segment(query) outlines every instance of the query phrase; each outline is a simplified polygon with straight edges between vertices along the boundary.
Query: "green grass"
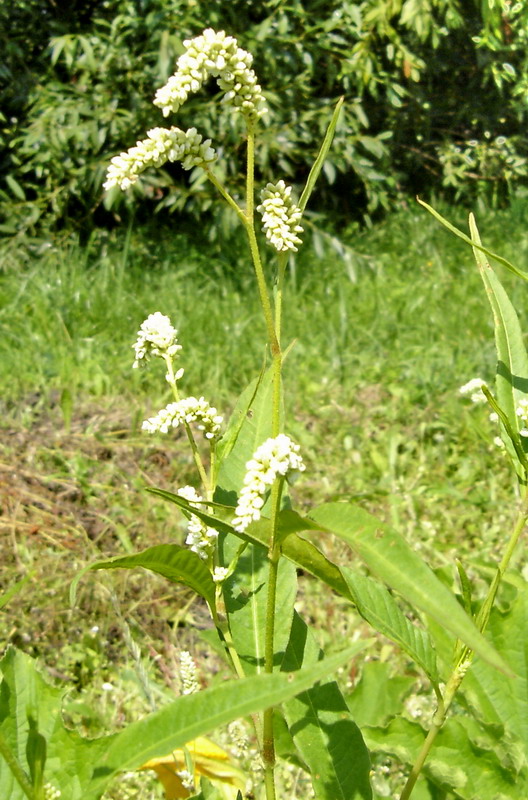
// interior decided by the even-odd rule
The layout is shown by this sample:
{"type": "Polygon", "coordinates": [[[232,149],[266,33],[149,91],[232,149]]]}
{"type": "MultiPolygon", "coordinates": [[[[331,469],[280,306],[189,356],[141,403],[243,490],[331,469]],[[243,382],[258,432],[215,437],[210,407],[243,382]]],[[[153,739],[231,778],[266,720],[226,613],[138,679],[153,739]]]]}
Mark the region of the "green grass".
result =
{"type": "MultiPolygon", "coordinates": [[[[170,508],[142,491],[149,484],[171,489],[193,480],[193,464],[181,440],[153,438],[139,432],[141,420],[168,401],[161,365],[132,371],[134,335],[145,316],[157,310],[169,315],[181,334],[184,392],[205,396],[226,416],[243,386],[258,372],[264,360],[264,331],[249,265],[238,239],[222,260],[208,258],[207,247],[183,235],[157,240],[119,231],[82,249],[76,242],[49,248],[43,255],[29,259],[12,252],[0,276],[1,469],[9,488],[0,526],[1,586],[7,588],[18,575],[30,573],[34,580],[20,591],[3,615],[0,636],[43,658],[54,675],[74,683],[67,714],[90,735],[148,708],[123,618],[142,650],[141,661],[156,692],[177,691],[177,651],[189,647],[205,665],[207,648],[195,635],[208,621],[189,593],[135,573],[84,578],[78,609],[69,610],[65,593],[70,576],[89,561],[165,541],[181,541],[183,527],[170,508]],[[102,682],[117,684],[117,702],[103,704],[102,682]]],[[[301,506],[348,496],[395,524],[450,581],[455,557],[463,559],[478,589],[483,583],[479,564],[491,564],[512,518],[514,481],[508,464],[492,441],[495,433],[484,408],[467,407],[458,395],[458,387],[476,375],[492,382],[495,366],[491,312],[470,250],[415,206],[364,232],[349,231],[346,262],[329,249],[319,258],[310,246],[296,256],[285,293],[284,344],[296,340],[285,364],[287,431],[300,443],[308,468],[293,491],[301,506]]],[[[484,244],[525,269],[528,255],[523,208],[520,204],[508,212],[485,213],[478,221],[484,244]]],[[[331,632],[349,636],[358,620],[319,588],[305,582],[300,603],[320,627],[323,646],[329,612],[336,619],[331,632]]],[[[525,286],[500,273],[526,327],[525,286]]],[[[328,539],[323,544],[331,558],[347,558],[339,543],[328,539]]],[[[463,214],[441,211],[457,224],[464,225],[463,214]]]]}

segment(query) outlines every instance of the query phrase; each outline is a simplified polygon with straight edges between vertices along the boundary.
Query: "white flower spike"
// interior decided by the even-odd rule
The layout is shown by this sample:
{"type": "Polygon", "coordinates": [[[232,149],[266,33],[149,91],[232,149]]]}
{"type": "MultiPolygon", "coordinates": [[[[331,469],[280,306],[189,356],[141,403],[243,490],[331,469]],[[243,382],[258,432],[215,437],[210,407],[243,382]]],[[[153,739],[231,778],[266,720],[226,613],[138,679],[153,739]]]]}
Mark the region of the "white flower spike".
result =
{"type": "Polygon", "coordinates": [[[193,128],[183,131],[176,127],[168,128],[155,128],[147,132],[147,139],[137,142],[135,146],[115,157],[111,161],[107,171],[107,178],[102,187],[107,190],[116,186],[124,190],[136,183],[139,177],[147,168],[163,166],[167,161],[172,162],[180,161],[184,169],[189,170],[196,166],[204,167],[216,160],[216,154],[209,139],[202,141],[202,136],[193,128]]]}
{"type": "Polygon", "coordinates": [[[272,485],[278,476],[285,476],[292,471],[303,471],[305,466],[299,453],[299,446],[293,443],[291,439],[284,434],[280,434],[275,438],[271,438],[265,441],[255,452],[252,459],[247,462],[243,488],[240,493],[233,521],[234,528],[239,532],[243,532],[251,522],[259,519],[265,500],[264,496],[267,488],[272,485]]]}
{"type": "Polygon", "coordinates": [[[184,422],[189,423],[197,422],[197,429],[203,431],[205,439],[214,439],[219,433],[223,417],[217,414],[217,409],[211,406],[204,398],[189,397],[169,404],[154,416],[144,421],[141,428],[150,433],[167,433],[171,427],[175,428],[184,422]]]}
{"type": "Polygon", "coordinates": [[[157,91],[154,102],[162,111],[165,117],[178,110],[191,94],[196,93],[210,76],[216,78],[220,89],[224,92],[223,102],[232,106],[251,120],[256,120],[268,111],[254,72],[251,68],[252,55],[238,47],[237,40],[221,31],[217,32],[209,27],[200,35],[192,39],[183,41],[187,51],[177,60],[177,72],[170,77],[166,85],[157,91]]]}
{"type": "Polygon", "coordinates": [[[135,351],[135,359],[133,367],[137,368],[148,360],[149,356],[163,357],[168,356],[173,358],[182,348],[177,339],[177,330],[172,326],[170,318],[156,311],[148,317],[141,325],[137,335],[137,339],[133,347],[135,351]]]}
{"type": "MultiPolygon", "coordinates": [[[[188,524],[186,543],[192,551],[198,554],[202,559],[206,560],[211,553],[218,537],[218,532],[214,529],[207,526],[203,523],[197,515],[191,514],[188,524]]],[[[185,486],[178,490],[177,494],[189,501],[190,504],[199,507],[199,503],[203,499],[192,486],[185,486]]]]}
{"type": "Polygon", "coordinates": [[[188,651],[184,650],[180,652],[180,675],[182,686],[182,695],[194,694],[200,691],[197,668],[193,658],[188,651]]]}
{"type": "Polygon", "coordinates": [[[263,229],[270,244],[279,252],[288,250],[297,251],[297,245],[301,244],[301,240],[297,234],[303,232],[303,228],[298,224],[302,217],[302,211],[291,201],[291,186],[287,186],[282,179],[276,184],[268,183],[261,193],[261,203],[256,210],[262,214],[263,229]]]}

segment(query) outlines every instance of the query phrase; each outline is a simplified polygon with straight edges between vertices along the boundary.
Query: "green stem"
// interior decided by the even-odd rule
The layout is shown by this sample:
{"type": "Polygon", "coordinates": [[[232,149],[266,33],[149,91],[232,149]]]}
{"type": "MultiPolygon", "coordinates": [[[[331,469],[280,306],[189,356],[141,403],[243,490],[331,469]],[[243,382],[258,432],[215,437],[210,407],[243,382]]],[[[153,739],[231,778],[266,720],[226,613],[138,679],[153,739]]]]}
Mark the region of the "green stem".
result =
{"type": "Polygon", "coordinates": [[[288,253],[280,253],[278,260],[278,274],[275,298],[275,330],[278,341],[281,341],[282,309],[283,287],[284,285],[285,271],[288,260],[288,253]]]}
{"type": "Polygon", "coordinates": [[[205,169],[207,177],[234,211],[245,226],[247,223],[247,218],[243,211],[223,185],[209,169],[205,169]]]}
{"type": "MultiPolygon", "coordinates": [[[[186,421],[184,425],[195,463],[205,492],[208,499],[210,499],[211,489],[211,485],[201,458],[192,430],[186,421]]],[[[170,356],[163,356],[167,367],[168,382],[171,387],[175,401],[179,402],[180,398],[173,366],[172,359],[170,356]]]]}
{"type": "Polygon", "coordinates": [[[246,181],[246,218],[248,223],[253,227],[254,215],[254,161],[255,139],[255,129],[253,124],[248,123],[247,128],[247,158],[246,181]]]}
{"type": "Polygon", "coordinates": [[[269,297],[259,250],[255,232],[253,224],[246,221],[245,227],[248,238],[249,245],[257,281],[261,303],[265,320],[268,337],[272,356],[275,356],[280,350],[279,342],[276,334],[271,303],[269,297]]]}
{"type": "MultiPolygon", "coordinates": [[[[432,726],[429,731],[403,790],[400,796],[400,800],[408,800],[419,776],[427,757],[440,730],[444,724],[451,704],[472,662],[474,654],[470,648],[464,647],[458,661],[446,685],[443,697],[434,716],[432,726]]],[[[483,633],[487,625],[500,583],[513,555],[520,536],[528,520],[528,489],[525,489],[524,498],[507,545],[485,599],[475,620],[478,630],[483,633]]]]}
{"type": "Polygon", "coordinates": [[[528,489],[525,489],[524,496],[520,510],[509,541],[491,585],[486,598],[477,616],[476,621],[477,626],[482,633],[488,622],[491,611],[500,583],[512,557],[520,536],[526,524],[528,517],[528,489]]]}
{"type": "Polygon", "coordinates": [[[213,621],[219,633],[221,638],[224,642],[227,652],[231,660],[233,668],[238,678],[244,678],[246,675],[235,647],[228,625],[219,618],[216,608],[210,608],[213,621]]]}
{"type": "Polygon", "coordinates": [[[2,733],[0,731],[0,754],[6,763],[12,774],[26,796],[30,800],[35,800],[35,796],[33,788],[18,760],[12,751],[2,733]]]}

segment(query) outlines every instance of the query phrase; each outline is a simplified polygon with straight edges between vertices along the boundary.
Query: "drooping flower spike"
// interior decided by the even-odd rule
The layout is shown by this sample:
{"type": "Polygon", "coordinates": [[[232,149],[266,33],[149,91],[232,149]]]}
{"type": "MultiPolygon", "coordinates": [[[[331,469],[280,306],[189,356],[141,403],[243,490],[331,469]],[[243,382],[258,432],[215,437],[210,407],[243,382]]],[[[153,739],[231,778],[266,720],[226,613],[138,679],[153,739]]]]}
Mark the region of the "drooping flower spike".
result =
{"type": "Polygon", "coordinates": [[[222,102],[227,103],[253,121],[262,116],[267,110],[255,73],[251,67],[253,58],[250,53],[238,47],[237,40],[221,31],[217,32],[209,27],[200,35],[192,39],[183,41],[187,51],[177,60],[177,71],[169,79],[166,85],[157,91],[154,102],[162,111],[165,117],[178,110],[190,95],[198,91],[210,76],[216,78],[220,89],[224,92],[222,102]]]}
{"type": "Polygon", "coordinates": [[[204,140],[194,127],[184,131],[174,126],[169,129],[157,127],[147,132],[147,139],[139,141],[132,148],[111,159],[107,172],[106,180],[103,185],[104,189],[108,190],[115,187],[125,190],[137,182],[140,175],[149,167],[159,167],[168,162],[181,162],[184,169],[189,170],[197,166],[205,167],[216,160],[215,150],[211,146],[211,139],[204,140]]]}
{"type": "Polygon", "coordinates": [[[213,439],[218,435],[223,417],[217,414],[217,409],[211,406],[204,398],[188,397],[169,404],[154,416],[144,421],[141,428],[150,433],[167,433],[171,427],[176,429],[180,424],[197,422],[197,429],[203,431],[205,439],[213,439]]]}

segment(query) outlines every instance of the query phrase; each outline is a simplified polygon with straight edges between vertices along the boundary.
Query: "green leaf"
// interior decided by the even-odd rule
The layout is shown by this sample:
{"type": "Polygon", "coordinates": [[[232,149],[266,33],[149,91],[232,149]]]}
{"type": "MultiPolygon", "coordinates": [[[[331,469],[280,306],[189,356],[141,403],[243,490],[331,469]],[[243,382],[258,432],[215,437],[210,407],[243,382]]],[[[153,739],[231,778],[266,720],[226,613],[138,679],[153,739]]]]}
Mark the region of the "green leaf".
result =
{"type": "MultiPolygon", "coordinates": [[[[372,796],[369,779],[370,769],[370,759],[359,728],[353,720],[345,700],[334,680],[313,687],[285,703],[283,709],[289,729],[300,755],[310,771],[315,795],[322,800],[369,800],[372,796]]],[[[290,638],[281,667],[287,671],[319,663],[325,663],[320,650],[303,620],[295,613],[290,638]]],[[[358,652],[366,646],[368,641],[358,642],[358,652]]]]}
{"type": "Polygon", "coordinates": [[[24,201],[26,200],[25,194],[20,184],[10,175],[5,175],[5,180],[12,192],[19,200],[24,201]]]}
{"type": "MultiPolygon", "coordinates": [[[[247,673],[262,672],[264,668],[264,657],[266,622],[267,593],[269,566],[266,549],[257,545],[250,545],[239,559],[235,573],[224,583],[224,598],[231,634],[238,654],[247,673]]],[[[295,565],[285,559],[281,559],[278,569],[275,620],[275,635],[274,642],[276,663],[280,663],[287,644],[292,623],[293,607],[297,592],[297,582],[295,565]]],[[[233,554],[234,545],[239,546],[239,540],[234,537],[228,537],[220,545],[224,555],[224,563],[229,563],[233,554]]]]}
{"type": "Polygon", "coordinates": [[[310,172],[299,202],[299,208],[304,212],[310,196],[314,188],[331,146],[344,99],[342,96],[336,105],[322,144],[318,154],[310,172]]]}
{"type": "Polygon", "coordinates": [[[217,446],[217,464],[220,465],[223,459],[227,457],[232,450],[238,438],[239,434],[246,419],[252,416],[251,409],[264,377],[267,375],[267,382],[271,381],[271,372],[263,370],[257,378],[253,379],[240,395],[231,414],[225,431],[217,446]]]}
{"type": "MultiPolygon", "coordinates": [[[[423,768],[424,774],[445,792],[451,792],[462,800],[504,800],[527,797],[528,789],[528,774],[524,771],[517,773],[508,766],[504,766],[499,755],[494,749],[495,742],[478,731],[473,721],[466,717],[458,717],[447,722],[438,735],[429,757],[423,768]]],[[[413,764],[425,738],[425,731],[417,724],[402,718],[392,721],[386,728],[363,728],[363,734],[370,750],[395,757],[409,766],[413,764]]]]}
{"type": "Polygon", "coordinates": [[[272,436],[271,410],[273,398],[273,375],[271,367],[249,385],[239,398],[229,422],[226,433],[219,444],[218,451],[219,465],[217,483],[214,497],[215,501],[234,507],[246,473],[246,463],[253,455],[256,449],[267,439],[272,436]]]}
{"type": "Polygon", "coordinates": [[[74,604],[76,588],[79,581],[88,571],[103,569],[130,569],[142,567],[161,575],[172,582],[187,585],[205,599],[209,605],[214,605],[215,597],[215,586],[210,572],[202,559],[194,552],[189,549],[173,544],[166,544],[151,547],[139,553],[133,555],[97,562],[88,566],[77,575],[71,585],[70,596],[71,603],[74,604]]]}
{"type": "Polygon", "coordinates": [[[395,590],[415,609],[419,609],[437,620],[479,655],[495,667],[509,673],[509,670],[494,649],[485,639],[449,590],[425,563],[396,532],[360,507],[347,503],[330,503],[321,506],[311,512],[310,518],[321,526],[324,530],[332,532],[348,543],[355,553],[365,562],[369,569],[390,587],[395,590]]]}
{"type": "Polygon", "coordinates": [[[0,597],[0,609],[7,605],[12,598],[22,589],[32,576],[30,575],[26,575],[21,579],[12,584],[0,597]]]}
{"type": "Polygon", "coordinates": [[[490,251],[481,244],[480,240],[469,237],[449,222],[430,206],[418,198],[417,201],[443,225],[454,234],[480,252],[486,255],[491,259],[523,279],[528,281],[528,274],[520,270],[504,258],[490,251]]]}
{"type": "MultiPolygon", "coordinates": [[[[288,509],[280,512],[278,534],[283,555],[294,564],[318,578],[357,606],[359,613],[377,630],[396,642],[419,664],[434,683],[438,683],[438,673],[433,645],[428,634],[411,624],[399,609],[395,601],[383,586],[348,569],[340,569],[330,561],[311,543],[296,535],[297,531],[310,529],[319,530],[320,526],[318,522],[300,516],[297,512],[288,509]]],[[[224,533],[230,533],[249,542],[267,547],[269,540],[269,520],[263,519],[251,524],[242,535],[225,522],[199,508],[193,510],[205,523],[224,533]]],[[[150,491],[187,510],[191,507],[185,499],[164,490],[150,489],[150,491]]],[[[251,592],[253,603],[262,602],[255,590],[246,588],[246,593],[251,592]]],[[[230,551],[223,556],[227,564],[235,551],[232,545],[230,551]]],[[[229,509],[215,506],[218,513],[231,514],[229,509]]],[[[263,611],[255,611],[256,619],[262,620],[263,611]]],[[[255,579],[258,586],[263,582],[259,579],[255,579]]],[[[247,640],[244,649],[249,652],[247,640]]],[[[247,554],[246,559],[255,558],[247,554]]],[[[248,623],[244,625],[249,632],[248,623]]]]}
{"type": "MultiPolygon", "coordinates": [[[[480,238],[473,216],[470,215],[470,230],[474,243],[473,250],[492,310],[494,319],[495,337],[498,361],[496,383],[498,404],[507,416],[512,429],[517,435],[519,428],[519,418],[516,413],[518,402],[521,398],[528,396],[528,360],[521,327],[516,312],[500,282],[479,248],[480,238]]],[[[505,444],[517,468],[520,479],[525,480],[524,468],[514,445],[508,435],[505,439],[505,444]]],[[[516,445],[523,445],[518,440],[516,445]]]]}
{"type": "MultiPolygon", "coordinates": [[[[0,732],[26,774],[36,774],[45,762],[43,783],[49,782],[61,791],[61,797],[65,800],[87,800],[83,787],[89,782],[94,765],[107,746],[104,740],[83,740],[76,733],[65,728],[61,717],[62,692],[48,684],[37,670],[35,661],[25,654],[10,647],[0,663],[2,678],[0,686],[0,732]]],[[[0,755],[0,797],[12,800],[26,800],[26,796],[0,755]]]]}
{"type": "Polygon", "coordinates": [[[526,764],[528,764],[528,587],[525,583],[507,614],[502,613],[495,609],[492,613],[488,626],[488,632],[494,645],[516,676],[512,678],[498,674],[485,663],[476,662],[466,677],[463,686],[464,693],[468,698],[472,707],[478,709],[480,716],[489,721],[500,723],[511,737],[515,737],[522,745],[526,764]]]}
{"type": "Polygon", "coordinates": [[[378,661],[365,661],[362,666],[361,678],[351,694],[346,699],[355,721],[362,728],[366,726],[382,726],[388,723],[392,717],[401,714],[404,699],[415,685],[415,678],[402,675],[392,675],[394,668],[391,663],[378,661]]]}
{"type": "Polygon", "coordinates": [[[392,595],[383,585],[348,568],[342,567],[341,572],[347,582],[355,604],[360,614],[371,624],[373,628],[401,646],[404,651],[423,669],[434,684],[438,686],[439,678],[435,650],[429,634],[424,630],[419,628],[410,622],[400,609],[392,595]]]}
{"type": "Polygon", "coordinates": [[[312,666],[293,673],[275,672],[222,683],[198,693],[180,697],[166,707],[130,725],[121,732],[105,738],[106,746],[105,753],[94,766],[94,773],[90,786],[90,799],[105,788],[112,777],[118,772],[132,770],[154,757],[167,753],[202,735],[206,735],[216,728],[233,720],[279,704],[308,689],[315,683],[331,674],[340,666],[355,656],[364,644],[356,644],[312,666]]]}
{"type": "MultiPolygon", "coordinates": [[[[64,727],[61,714],[61,692],[48,684],[36,669],[35,663],[29,656],[10,648],[0,663],[3,678],[0,687],[0,732],[26,772],[30,772],[27,755],[30,730],[36,731],[46,742],[47,755],[44,780],[59,789],[64,800],[98,800],[116,773],[137,768],[149,759],[182,747],[188,742],[232,720],[280,703],[307,689],[356,655],[361,645],[356,644],[311,667],[294,673],[277,673],[226,682],[192,695],[180,697],[164,708],[130,725],[118,733],[93,740],[84,739],[64,727]]],[[[25,795],[0,756],[0,797],[12,800],[27,800],[25,795]]]]}

